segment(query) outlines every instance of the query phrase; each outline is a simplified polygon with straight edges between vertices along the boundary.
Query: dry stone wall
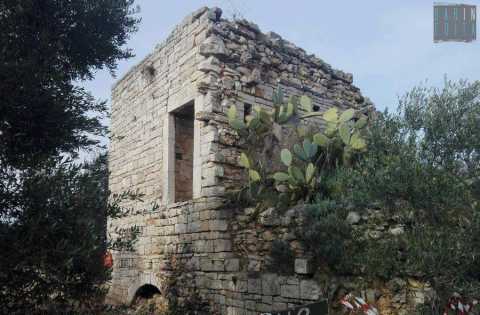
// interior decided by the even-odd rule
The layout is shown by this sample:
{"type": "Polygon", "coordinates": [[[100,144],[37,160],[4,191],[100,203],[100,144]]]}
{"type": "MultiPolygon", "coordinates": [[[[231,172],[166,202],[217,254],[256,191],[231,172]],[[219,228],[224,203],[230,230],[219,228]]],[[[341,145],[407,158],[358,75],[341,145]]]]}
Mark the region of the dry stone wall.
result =
{"type": "MultiPolygon", "coordinates": [[[[415,307],[434,297],[434,292],[430,286],[413,278],[396,278],[386,281],[368,281],[360,276],[337,276],[327,272],[320,267],[314,265],[310,255],[303,247],[298,234],[308,218],[307,212],[303,206],[298,206],[285,212],[280,215],[277,209],[271,208],[258,213],[255,208],[232,209],[234,216],[230,225],[234,252],[239,254],[242,271],[249,275],[249,279],[270,277],[269,283],[273,283],[279,290],[272,300],[279,302],[289,298],[304,299],[304,303],[315,301],[322,298],[328,299],[331,314],[345,314],[345,309],[337,302],[347,293],[353,293],[364,298],[368,302],[376,306],[382,315],[414,314],[415,307]],[[286,244],[293,254],[291,259],[282,255],[281,260],[272,256],[272,246],[275,241],[286,244]]],[[[351,223],[357,229],[364,231],[368,237],[380,237],[385,233],[401,233],[402,226],[397,222],[387,222],[380,211],[371,210],[351,223]],[[386,223],[379,225],[378,221],[386,223]]],[[[262,294],[269,294],[268,290],[262,294]]]]}
{"type": "MultiPolygon", "coordinates": [[[[357,283],[355,279],[324,279],[313,271],[292,227],[302,216],[295,208],[281,218],[271,209],[257,217],[252,209],[235,209],[226,202],[225,194],[242,183],[244,172],[237,160],[239,152],[237,135],[228,125],[225,113],[233,103],[241,114],[255,104],[270,107],[273,90],[279,85],[286,95],[310,95],[316,110],[323,111],[330,107],[365,109],[371,105],[352,83],[352,75],[335,69],[274,33],[263,34],[255,24],[243,20],[229,21],[221,18],[221,10],[217,8],[203,8],[187,16],[169,37],[113,87],[110,157],[110,187],[114,194],[130,189],[144,194],[143,203],[132,201],[124,205],[131,208],[131,215],[108,222],[109,236],[115,237],[117,228],[140,227],[140,234],[133,252],[114,252],[114,265],[108,299],[116,303],[130,303],[140,287],[150,283],[164,292],[173,274],[177,277],[178,296],[186,298],[194,291],[210,304],[212,314],[255,314],[313,302],[333,296],[340,283],[357,283]],[[270,250],[274,239],[288,240],[295,253],[289,275],[268,268],[270,250]],[[193,133],[189,128],[176,130],[175,116],[187,104],[194,103],[193,133]],[[175,203],[176,177],[180,176],[179,186],[192,194],[192,200],[175,203]],[[188,166],[176,162],[176,153],[194,152],[186,158],[188,166]],[[190,135],[194,138],[178,144],[179,140],[190,135]],[[184,169],[192,165],[191,176],[184,169]],[[182,264],[182,273],[174,269],[182,264]]],[[[383,314],[402,314],[409,293],[408,284],[399,280],[361,291],[376,302],[386,301],[392,312],[383,314]]]]}

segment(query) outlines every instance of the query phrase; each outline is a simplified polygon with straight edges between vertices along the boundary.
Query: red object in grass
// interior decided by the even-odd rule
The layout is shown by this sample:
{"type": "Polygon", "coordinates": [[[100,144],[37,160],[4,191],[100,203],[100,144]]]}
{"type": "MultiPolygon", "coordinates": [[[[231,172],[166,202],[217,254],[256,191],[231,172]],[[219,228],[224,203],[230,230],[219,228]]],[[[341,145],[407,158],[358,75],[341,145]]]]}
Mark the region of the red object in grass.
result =
{"type": "Polygon", "coordinates": [[[471,314],[471,311],[472,313],[474,307],[478,304],[478,300],[474,300],[469,303],[468,303],[457,293],[456,293],[449,299],[448,303],[445,308],[443,315],[447,315],[452,313],[459,315],[464,315],[471,314]]]}
{"type": "Polygon", "coordinates": [[[106,252],[104,256],[104,267],[110,269],[108,268],[112,268],[113,264],[113,257],[111,253],[110,252],[106,252]]]}

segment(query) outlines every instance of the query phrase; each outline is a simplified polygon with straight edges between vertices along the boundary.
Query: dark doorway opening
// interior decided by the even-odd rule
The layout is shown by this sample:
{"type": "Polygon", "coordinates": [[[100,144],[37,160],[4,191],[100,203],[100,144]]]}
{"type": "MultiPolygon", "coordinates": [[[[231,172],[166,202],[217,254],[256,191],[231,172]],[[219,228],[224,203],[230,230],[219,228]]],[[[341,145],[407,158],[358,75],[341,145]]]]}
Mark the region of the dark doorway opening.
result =
{"type": "Polygon", "coordinates": [[[156,286],[148,284],[145,284],[138,289],[135,295],[135,300],[142,299],[150,299],[154,297],[155,295],[160,294],[160,291],[156,286]]]}

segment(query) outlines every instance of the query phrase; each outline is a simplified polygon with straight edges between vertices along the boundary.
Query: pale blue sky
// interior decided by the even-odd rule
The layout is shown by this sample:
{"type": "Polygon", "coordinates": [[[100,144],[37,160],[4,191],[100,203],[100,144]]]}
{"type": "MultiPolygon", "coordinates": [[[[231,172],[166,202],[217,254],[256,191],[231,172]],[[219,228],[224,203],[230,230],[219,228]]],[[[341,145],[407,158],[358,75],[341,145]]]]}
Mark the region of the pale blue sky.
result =
{"type": "MultiPolygon", "coordinates": [[[[313,53],[338,69],[353,73],[354,82],[376,105],[380,109],[396,107],[397,96],[402,94],[415,85],[428,79],[428,85],[440,86],[446,73],[450,79],[464,79],[475,80],[480,79],[480,43],[446,43],[434,44],[432,40],[432,28],[433,2],[425,0],[405,0],[399,1],[387,0],[345,1],[303,0],[288,1],[284,0],[214,0],[210,1],[188,0],[136,0],[141,9],[140,15],[142,19],[138,33],[134,34],[128,44],[134,51],[136,57],[119,63],[118,78],[152,51],[156,44],[164,40],[170,32],[186,15],[203,6],[218,6],[224,11],[223,17],[230,17],[235,13],[239,13],[245,18],[258,24],[264,32],[273,31],[304,49],[309,53],[313,53]]],[[[83,84],[99,99],[109,99],[111,86],[116,80],[105,71],[97,72],[95,80],[83,84]]],[[[480,5],[480,0],[471,0],[468,4],[480,5]]]]}

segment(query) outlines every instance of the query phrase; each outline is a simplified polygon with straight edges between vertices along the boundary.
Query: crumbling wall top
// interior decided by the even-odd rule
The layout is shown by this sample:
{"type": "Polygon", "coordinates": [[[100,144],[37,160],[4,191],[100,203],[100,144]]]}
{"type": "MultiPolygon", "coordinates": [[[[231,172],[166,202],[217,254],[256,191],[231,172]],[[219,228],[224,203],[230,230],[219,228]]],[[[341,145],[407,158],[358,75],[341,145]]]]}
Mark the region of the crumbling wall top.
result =
{"type": "Polygon", "coordinates": [[[309,54],[303,49],[273,32],[263,33],[255,23],[242,19],[231,20],[222,18],[222,9],[215,7],[211,8],[203,7],[183,18],[182,22],[178,24],[164,41],[156,46],[153,52],[147,56],[114,84],[113,89],[149,60],[154,55],[173,42],[177,41],[177,36],[182,33],[184,29],[196,23],[200,26],[207,26],[209,35],[214,37],[206,39],[213,50],[207,51],[200,50],[200,54],[207,56],[213,55],[227,61],[245,65],[253,64],[257,67],[277,68],[275,70],[291,72],[303,69],[297,69],[304,65],[318,70],[316,75],[323,78],[312,78],[313,72],[309,69],[300,74],[311,79],[338,80],[350,85],[353,81],[353,75],[336,69],[313,54],[309,54]],[[247,46],[247,50],[237,49],[241,46],[247,46]],[[229,47],[222,47],[226,42],[230,43],[229,47]],[[268,56],[273,56],[273,58],[266,58],[264,52],[268,56]]]}

